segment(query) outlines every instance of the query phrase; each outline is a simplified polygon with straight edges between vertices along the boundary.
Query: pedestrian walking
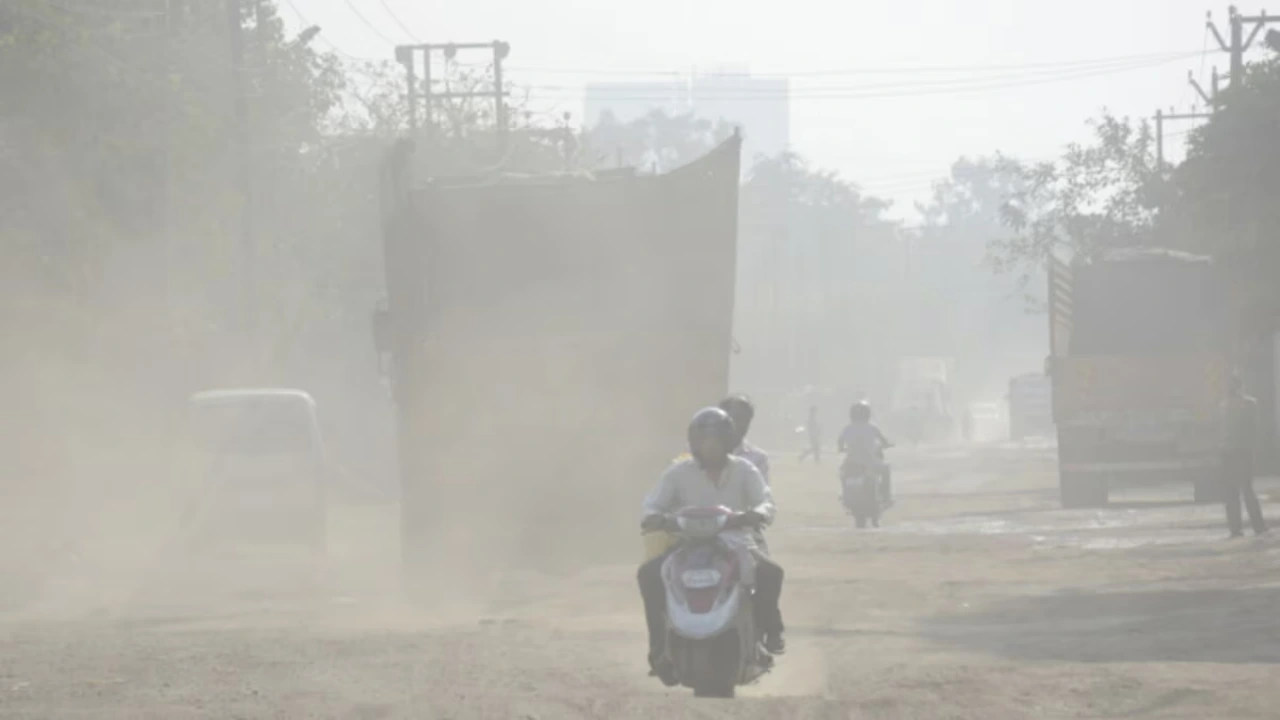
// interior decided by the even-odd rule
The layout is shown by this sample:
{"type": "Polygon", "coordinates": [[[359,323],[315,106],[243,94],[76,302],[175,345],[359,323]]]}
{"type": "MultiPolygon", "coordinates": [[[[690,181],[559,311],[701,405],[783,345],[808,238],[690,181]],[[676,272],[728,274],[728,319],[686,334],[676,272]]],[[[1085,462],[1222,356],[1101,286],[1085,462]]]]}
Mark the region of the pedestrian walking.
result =
{"type": "Polygon", "coordinates": [[[1255,449],[1258,409],[1256,400],[1245,393],[1242,380],[1239,376],[1233,376],[1229,395],[1225,404],[1225,433],[1221,467],[1223,490],[1227,519],[1231,537],[1235,538],[1243,536],[1241,505],[1242,500],[1254,533],[1259,536],[1267,531],[1260,504],[1253,486],[1255,449]]]}
{"type": "Polygon", "coordinates": [[[820,424],[818,418],[818,410],[817,406],[811,406],[809,412],[808,419],[806,425],[806,431],[809,443],[809,447],[800,455],[799,460],[801,463],[808,457],[813,456],[816,465],[821,463],[822,443],[822,434],[820,424]]]}

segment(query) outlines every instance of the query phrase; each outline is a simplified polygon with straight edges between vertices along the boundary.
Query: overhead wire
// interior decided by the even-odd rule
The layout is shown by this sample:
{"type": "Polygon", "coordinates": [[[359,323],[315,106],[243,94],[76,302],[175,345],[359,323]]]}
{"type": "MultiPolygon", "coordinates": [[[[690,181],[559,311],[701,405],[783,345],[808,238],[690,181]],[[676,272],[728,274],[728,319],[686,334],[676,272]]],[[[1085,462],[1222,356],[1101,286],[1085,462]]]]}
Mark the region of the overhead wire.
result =
{"type": "Polygon", "coordinates": [[[345,4],[360,21],[370,30],[384,41],[394,46],[397,43],[379,29],[362,13],[353,0],[344,0],[345,4]]]}
{"type": "Polygon", "coordinates": [[[132,18],[161,18],[166,17],[168,13],[164,10],[132,10],[112,7],[111,8],[86,6],[70,5],[64,4],[67,0],[60,3],[46,0],[46,5],[52,8],[67,14],[117,18],[127,17],[132,18]]]}
{"type": "Polygon", "coordinates": [[[419,43],[423,42],[401,19],[397,14],[390,6],[386,0],[378,0],[384,10],[399,27],[406,36],[415,42],[419,43]]]}
{"type": "MultiPolygon", "coordinates": [[[[1177,57],[1037,75],[1002,76],[954,81],[934,81],[905,85],[895,84],[855,85],[839,87],[807,88],[799,91],[763,89],[757,92],[742,92],[743,88],[725,88],[718,90],[698,89],[698,97],[713,100],[837,100],[868,99],[961,93],[1004,89],[1054,83],[1127,72],[1155,67],[1189,57],[1185,54],[1177,57]]],[[[620,101],[667,101],[670,96],[670,91],[656,88],[646,93],[644,88],[617,87],[618,93],[602,93],[605,99],[620,101]]],[[[535,91],[550,91],[550,95],[569,93],[574,96],[585,95],[585,90],[566,86],[532,84],[526,87],[535,91]]]]}
{"type": "MultiPolygon", "coordinates": [[[[838,86],[803,86],[798,89],[806,92],[890,89],[925,87],[942,87],[996,81],[1027,79],[1082,72],[1085,68],[1072,69],[1034,70],[967,78],[945,78],[838,86]]],[[[726,85],[722,86],[701,86],[697,88],[700,93],[710,92],[776,95],[793,92],[791,87],[771,87],[755,86],[737,87],[726,85]]],[[[1090,71],[1118,69],[1133,65],[1135,61],[1126,61],[1086,68],[1090,71]]],[[[641,87],[636,89],[658,94],[667,94],[672,90],[666,87],[645,88],[641,87]]],[[[540,85],[542,89],[576,90],[576,86],[560,85],[540,85]]],[[[607,89],[608,86],[592,85],[592,89],[607,89]]]]}
{"type": "Polygon", "coordinates": [[[1180,59],[1200,54],[1201,50],[1189,50],[1087,59],[1026,63],[959,66],[865,67],[855,68],[806,70],[783,72],[709,71],[642,69],[601,69],[523,66],[516,65],[508,68],[513,71],[555,74],[612,76],[676,76],[766,78],[814,77],[827,76],[852,75],[988,72],[994,71],[1066,68],[1139,60],[1180,59]]]}
{"type": "MultiPolygon", "coordinates": [[[[351,61],[364,62],[376,62],[378,59],[357,56],[348,52],[321,33],[315,37],[316,39],[339,55],[351,61]]],[[[294,0],[285,0],[303,27],[310,27],[315,26],[298,7],[294,0]]]]}

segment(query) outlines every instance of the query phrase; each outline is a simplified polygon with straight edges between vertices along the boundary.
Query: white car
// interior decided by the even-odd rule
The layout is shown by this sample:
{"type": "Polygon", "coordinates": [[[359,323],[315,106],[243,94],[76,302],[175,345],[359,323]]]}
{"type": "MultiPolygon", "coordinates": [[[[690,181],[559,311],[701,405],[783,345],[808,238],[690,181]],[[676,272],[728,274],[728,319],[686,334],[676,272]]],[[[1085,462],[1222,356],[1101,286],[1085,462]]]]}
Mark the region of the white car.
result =
{"type": "Polygon", "coordinates": [[[327,519],[325,496],[329,472],[313,399],[304,391],[288,389],[232,389],[198,392],[189,397],[185,434],[187,466],[203,489],[192,512],[193,522],[190,530],[200,543],[280,542],[305,545],[322,553],[325,547],[327,519]]]}
{"type": "Polygon", "coordinates": [[[972,422],[971,439],[976,440],[985,440],[1004,436],[1004,429],[1006,421],[1003,409],[999,403],[989,402],[971,403],[968,408],[969,415],[972,422]]]}

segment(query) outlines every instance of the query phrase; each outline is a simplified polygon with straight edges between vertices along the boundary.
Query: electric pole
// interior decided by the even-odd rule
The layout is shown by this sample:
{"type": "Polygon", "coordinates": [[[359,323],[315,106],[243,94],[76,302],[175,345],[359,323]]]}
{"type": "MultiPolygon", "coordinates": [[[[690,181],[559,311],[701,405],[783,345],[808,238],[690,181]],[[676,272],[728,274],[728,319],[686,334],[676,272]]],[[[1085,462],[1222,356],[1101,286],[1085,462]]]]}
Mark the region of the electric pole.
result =
{"type": "Polygon", "coordinates": [[[172,228],[173,137],[174,93],[170,80],[175,64],[176,37],[185,19],[185,6],[167,2],[164,14],[163,75],[164,82],[161,88],[161,111],[160,126],[161,144],[159,164],[159,194],[157,200],[159,211],[157,226],[163,253],[164,292],[166,329],[172,331],[176,320],[176,307],[174,283],[175,265],[175,251],[172,228]]]}
{"type": "Polygon", "coordinates": [[[417,70],[417,56],[422,55],[422,100],[425,111],[423,117],[423,126],[429,140],[434,136],[434,107],[437,100],[480,98],[492,98],[495,106],[494,111],[495,127],[499,156],[505,159],[509,144],[509,121],[504,74],[502,65],[511,50],[508,43],[496,40],[489,43],[416,44],[396,46],[395,59],[406,69],[408,113],[411,133],[416,135],[418,131],[419,84],[417,70]],[[431,67],[432,55],[437,52],[441,53],[446,61],[452,61],[460,50],[489,50],[492,54],[494,80],[492,89],[471,91],[436,93],[433,88],[431,67]]]}
{"type": "Polygon", "coordinates": [[[1280,21],[1280,17],[1269,17],[1265,11],[1256,16],[1246,16],[1239,13],[1234,5],[1228,9],[1230,42],[1225,40],[1210,16],[1206,19],[1206,25],[1223,51],[1230,54],[1230,68],[1229,75],[1231,86],[1237,86],[1244,81],[1244,54],[1252,45],[1263,28],[1268,24],[1280,21]],[[1245,25],[1252,25],[1248,38],[1244,36],[1245,25]]]}
{"type": "Polygon", "coordinates": [[[505,99],[503,70],[502,63],[509,51],[509,45],[504,42],[494,41],[492,45],[494,74],[494,86],[495,120],[497,124],[497,133],[500,157],[505,158],[509,148],[508,139],[509,124],[505,99]]]}
{"type": "Polygon", "coordinates": [[[243,290],[243,317],[245,336],[250,348],[256,347],[257,290],[255,260],[252,171],[247,100],[244,76],[244,44],[242,14],[242,0],[225,0],[229,35],[232,105],[237,176],[241,199],[240,230],[243,290]]]}
{"type": "Polygon", "coordinates": [[[1164,155],[1164,123],[1168,121],[1181,120],[1191,120],[1208,119],[1212,117],[1212,112],[1166,113],[1159,109],[1155,115],[1157,154],[1157,170],[1163,172],[1165,164],[1164,155]]]}

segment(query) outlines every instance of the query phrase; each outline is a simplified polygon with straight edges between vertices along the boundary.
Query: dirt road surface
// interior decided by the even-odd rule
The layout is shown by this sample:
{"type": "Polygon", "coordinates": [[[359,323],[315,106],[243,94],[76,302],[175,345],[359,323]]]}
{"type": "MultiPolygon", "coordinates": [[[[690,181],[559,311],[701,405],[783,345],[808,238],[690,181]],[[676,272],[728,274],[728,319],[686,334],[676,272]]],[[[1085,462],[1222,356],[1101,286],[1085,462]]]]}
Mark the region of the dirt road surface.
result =
{"type": "Polygon", "coordinates": [[[781,516],[770,537],[774,555],[788,571],[783,601],[791,648],[774,672],[730,701],[694,700],[687,691],[663,689],[643,672],[644,636],[632,565],[603,567],[562,577],[515,574],[493,580],[485,598],[447,607],[413,608],[397,599],[395,508],[377,505],[345,506],[331,518],[332,558],[320,565],[266,552],[200,568],[169,562],[163,572],[105,575],[86,567],[88,548],[51,551],[38,569],[0,575],[0,718],[281,718],[428,719],[713,718],[1274,718],[1280,715],[1280,542],[1269,538],[1227,541],[1221,507],[1184,504],[1189,488],[1130,495],[1106,510],[1057,510],[1051,448],[987,447],[902,451],[896,459],[898,502],[879,531],[856,531],[835,503],[833,471],[777,457],[774,481],[781,516]]]}

